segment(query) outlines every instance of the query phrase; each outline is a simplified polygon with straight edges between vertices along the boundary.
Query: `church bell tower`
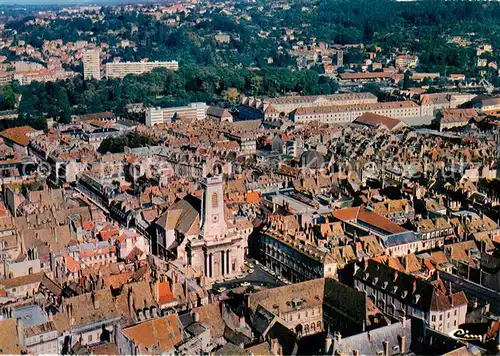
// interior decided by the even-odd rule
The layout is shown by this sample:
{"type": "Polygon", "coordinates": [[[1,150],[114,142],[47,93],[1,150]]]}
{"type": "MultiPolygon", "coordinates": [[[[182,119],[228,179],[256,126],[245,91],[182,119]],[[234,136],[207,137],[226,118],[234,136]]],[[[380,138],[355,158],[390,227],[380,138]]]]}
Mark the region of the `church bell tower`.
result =
{"type": "Polygon", "coordinates": [[[201,227],[200,231],[203,237],[206,238],[214,237],[226,234],[227,230],[227,225],[225,219],[224,210],[223,187],[223,180],[222,175],[213,176],[209,175],[201,180],[201,184],[203,188],[202,211],[201,227]]]}

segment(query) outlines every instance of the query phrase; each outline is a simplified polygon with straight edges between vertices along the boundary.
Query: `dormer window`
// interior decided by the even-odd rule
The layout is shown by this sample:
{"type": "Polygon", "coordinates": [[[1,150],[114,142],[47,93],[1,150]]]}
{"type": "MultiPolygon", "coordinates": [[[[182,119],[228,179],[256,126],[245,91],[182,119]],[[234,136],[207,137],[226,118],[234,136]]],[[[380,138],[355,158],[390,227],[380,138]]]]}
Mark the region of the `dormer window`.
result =
{"type": "Polygon", "coordinates": [[[394,294],[397,292],[398,288],[397,286],[393,286],[392,291],[393,295],[394,294]]]}
{"type": "Polygon", "coordinates": [[[291,302],[292,307],[296,309],[301,307],[303,303],[302,299],[296,298],[294,298],[291,302]]]}
{"type": "Polygon", "coordinates": [[[419,294],[415,294],[414,297],[414,304],[417,304],[419,301],[421,296],[419,294]]]}
{"type": "Polygon", "coordinates": [[[368,280],[369,276],[369,273],[365,273],[364,275],[364,279],[365,281],[368,280]]]}
{"type": "Polygon", "coordinates": [[[387,288],[388,284],[387,280],[386,282],[385,280],[382,285],[382,288],[385,290],[387,288]]]}
{"type": "Polygon", "coordinates": [[[401,298],[406,298],[407,294],[408,296],[408,291],[406,290],[404,290],[401,295],[403,297],[401,298]]]}
{"type": "Polygon", "coordinates": [[[373,277],[373,284],[376,285],[379,279],[378,277],[373,277]]]}

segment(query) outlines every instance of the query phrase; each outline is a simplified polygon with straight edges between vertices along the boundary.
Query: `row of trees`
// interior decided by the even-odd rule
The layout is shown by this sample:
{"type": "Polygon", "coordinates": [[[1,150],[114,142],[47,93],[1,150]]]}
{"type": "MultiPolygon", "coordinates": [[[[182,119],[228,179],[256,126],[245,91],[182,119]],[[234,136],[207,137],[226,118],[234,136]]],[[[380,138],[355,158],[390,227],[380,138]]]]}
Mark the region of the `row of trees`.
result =
{"type": "Polygon", "coordinates": [[[84,81],[79,77],[65,81],[42,83],[33,83],[23,88],[23,94],[19,109],[22,118],[53,117],[62,122],[69,122],[72,114],[80,114],[92,112],[113,111],[119,115],[123,114],[127,104],[142,102],[146,105],[175,106],[198,101],[233,106],[241,94],[261,96],[277,95],[291,92],[295,92],[306,95],[334,93],[338,88],[337,82],[327,77],[321,76],[313,71],[293,71],[285,69],[266,69],[258,71],[251,71],[247,69],[209,66],[205,67],[187,65],[175,72],[160,68],[150,73],[138,76],[130,75],[122,79],[112,79],[97,81],[84,81]]]}
{"type": "Polygon", "coordinates": [[[103,154],[110,152],[111,153],[119,153],[124,152],[125,147],[133,148],[144,147],[154,144],[154,142],[150,136],[142,135],[135,132],[131,132],[125,135],[113,138],[107,138],[102,141],[99,147],[98,151],[103,154]]]}

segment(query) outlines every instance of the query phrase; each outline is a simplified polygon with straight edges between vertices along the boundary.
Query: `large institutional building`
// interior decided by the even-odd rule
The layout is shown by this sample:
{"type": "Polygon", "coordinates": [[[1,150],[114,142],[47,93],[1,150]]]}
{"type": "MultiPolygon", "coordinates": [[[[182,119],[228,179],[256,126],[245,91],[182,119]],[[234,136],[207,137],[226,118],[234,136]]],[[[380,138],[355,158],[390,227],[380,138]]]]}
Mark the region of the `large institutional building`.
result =
{"type": "Polygon", "coordinates": [[[322,95],[312,96],[288,96],[272,98],[265,98],[261,99],[252,97],[242,97],[240,108],[240,117],[245,120],[252,119],[276,119],[287,116],[293,111],[300,108],[312,108],[325,107],[337,105],[351,105],[360,104],[377,103],[377,97],[370,93],[345,93],[343,94],[322,95]]]}
{"type": "Polygon", "coordinates": [[[350,123],[366,113],[370,113],[404,121],[407,125],[420,125],[431,121],[437,109],[444,107],[455,107],[460,104],[471,99],[469,95],[441,95],[427,94],[418,103],[411,101],[378,102],[377,97],[370,93],[345,93],[341,94],[310,96],[288,96],[272,98],[265,98],[243,97],[239,108],[241,120],[263,120],[270,125],[289,120],[299,125],[306,124],[314,121],[331,124],[343,124],[350,123]]]}
{"type": "Polygon", "coordinates": [[[84,52],[82,62],[83,60],[84,80],[92,79],[101,80],[100,65],[100,54],[98,49],[94,50],[89,50],[84,52]]]}
{"type": "Polygon", "coordinates": [[[129,74],[133,74],[137,75],[145,73],[150,72],[155,68],[165,68],[171,70],[178,70],[179,66],[177,61],[161,61],[150,62],[143,61],[139,62],[114,62],[106,63],[105,67],[106,71],[106,78],[122,78],[129,74]]]}
{"type": "Polygon", "coordinates": [[[187,106],[177,107],[162,108],[156,107],[150,107],[146,109],[145,118],[145,122],[147,126],[152,126],[160,124],[167,123],[171,122],[173,118],[180,119],[193,119],[200,120],[206,118],[208,106],[205,103],[199,102],[195,103],[192,103],[187,106]]]}
{"type": "Polygon", "coordinates": [[[196,271],[213,280],[219,280],[225,277],[241,274],[244,263],[244,257],[247,251],[248,237],[252,231],[252,223],[246,219],[239,217],[229,217],[223,198],[223,181],[222,176],[209,176],[202,180],[203,195],[201,200],[192,196],[188,196],[171,206],[156,222],[156,241],[154,241],[153,252],[161,256],[177,257],[181,262],[190,266],[196,271]]]}
{"type": "Polygon", "coordinates": [[[324,123],[348,123],[352,122],[363,114],[368,112],[393,118],[400,119],[406,119],[421,116],[421,107],[417,104],[411,101],[398,101],[396,102],[388,102],[360,104],[316,107],[305,107],[299,108],[290,113],[290,119],[294,122],[300,124],[305,124],[312,121],[318,121],[324,123]]]}

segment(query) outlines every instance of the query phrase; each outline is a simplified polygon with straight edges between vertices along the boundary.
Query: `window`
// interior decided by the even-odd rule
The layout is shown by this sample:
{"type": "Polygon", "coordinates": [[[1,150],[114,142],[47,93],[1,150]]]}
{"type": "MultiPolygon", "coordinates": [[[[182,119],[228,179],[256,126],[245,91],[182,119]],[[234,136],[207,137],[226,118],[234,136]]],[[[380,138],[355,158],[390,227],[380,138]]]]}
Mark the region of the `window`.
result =
{"type": "Polygon", "coordinates": [[[216,209],[217,207],[218,209],[218,195],[215,191],[212,195],[212,208],[216,209]]]}
{"type": "Polygon", "coordinates": [[[89,334],[88,337],[88,342],[91,343],[92,341],[92,334],[89,334]]]}
{"type": "Polygon", "coordinates": [[[431,319],[434,323],[436,320],[436,316],[434,315],[433,314],[431,319]]]}
{"type": "Polygon", "coordinates": [[[457,316],[457,310],[455,308],[454,315],[457,316]]]}

